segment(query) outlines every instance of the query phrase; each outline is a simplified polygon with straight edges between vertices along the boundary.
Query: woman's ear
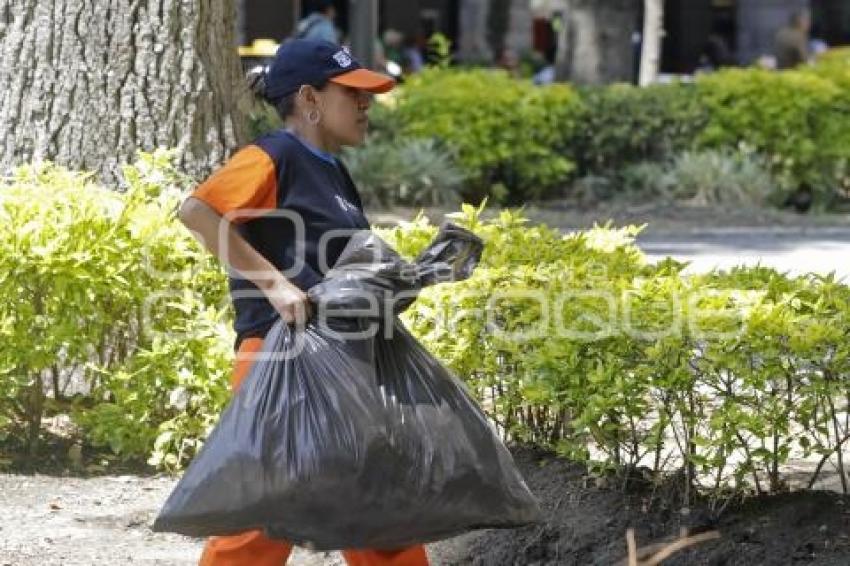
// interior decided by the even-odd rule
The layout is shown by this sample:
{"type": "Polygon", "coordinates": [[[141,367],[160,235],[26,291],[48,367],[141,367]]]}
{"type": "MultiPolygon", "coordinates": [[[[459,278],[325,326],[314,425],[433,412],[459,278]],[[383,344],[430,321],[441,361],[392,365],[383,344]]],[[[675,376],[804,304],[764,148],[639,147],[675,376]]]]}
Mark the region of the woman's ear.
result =
{"type": "Polygon", "coordinates": [[[316,89],[310,85],[302,85],[299,90],[299,97],[306,103],[309,108],[314,108],[318,103],[318,98],[316,89]]]}

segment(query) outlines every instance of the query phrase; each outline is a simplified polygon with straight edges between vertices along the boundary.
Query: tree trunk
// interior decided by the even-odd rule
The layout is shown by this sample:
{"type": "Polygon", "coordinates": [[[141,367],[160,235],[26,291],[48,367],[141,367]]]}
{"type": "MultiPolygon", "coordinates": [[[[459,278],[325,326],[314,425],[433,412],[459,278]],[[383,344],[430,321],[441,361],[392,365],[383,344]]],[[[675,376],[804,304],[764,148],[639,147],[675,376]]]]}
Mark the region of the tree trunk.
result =
{"type": "Polygon", "coordinates": [[[34,461],[38,454],[39,450],[41,427],[44,410],[44,387],[43,376],[41,372],[34,372],[32,375],[33,380],[29,385],[29,397],[27,405],[27,448],[29,457],[34,461]]]}
{"type": "Polygon", "coordinates": [[[487,17],[487,39],[488,45],[497,63],[502,57],[502,53],[506,46],[506,41],[510,23],[510,10],[511,0],[490,0],[487,17]]]}
{"type": "Polygon", "coordinates": [[[644,0],[644,19],[639,82],[640,86],[647,86],[657,81],[659,71],[661,51],[661,45],[663,34],[663,0],[644,0]]]}
{"type": "Polygon", "coordinates": [[[461,0],[459,17],[460,21],[459,46],[458,55],[459,60],[465,63],[471,63],[492,62],[493,54],[487,43],[487,26],[489,10],[489,2],[485,0],[461,0]]]}
{"type": "Polygon", "coordinates": [[[559,80],[568,80],[580,84],[603,84],[620,81],[632,81],[635,63],[633,39],[639,12],[639,0],[558,0],[560,11],[563,15],[563,21],[559,32],[556,73],[559,80]]]}
{"type": "Polygon", "coordinates": [[[16,0],[13,10],[7,0],[0,1],[0,115],[0,173],[19,163],[37,160],[51,160],[71,168],[97,172],[102,180],[113,183],[120,175],[120,164],[132,161],[139,150],[150,151],[158,147],[176,148],[179,168],[199,177],[221,162],[233,148],[246,139],[239,105],[247,93],[235,48],[235,4],[225,0],[16,0]]]}
{"type": "Polygon", "coordinates": [[[511,50],[518,55],[530,52],[533,48],[533,18],[530,0],[511,0],[510,4],[509,21],[507,36],[505,40],[505,47],[511,50]]]}

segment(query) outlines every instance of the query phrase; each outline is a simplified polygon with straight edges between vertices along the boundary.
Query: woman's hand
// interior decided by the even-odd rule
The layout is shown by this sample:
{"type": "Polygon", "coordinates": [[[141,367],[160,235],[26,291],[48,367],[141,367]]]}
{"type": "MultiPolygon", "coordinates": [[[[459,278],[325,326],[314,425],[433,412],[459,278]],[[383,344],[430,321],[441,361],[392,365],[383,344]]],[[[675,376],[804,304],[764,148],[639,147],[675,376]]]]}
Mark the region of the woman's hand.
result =
{"type": "Polygon", "coordinates": [[[303,326],[312,314],[312,306],[307,295],[300,289],[282,277],[276,280],[266,292],[269,301],[275,309],[279,312],[283,319],[288,324],[294,324],[298,326],[303,326]]]}

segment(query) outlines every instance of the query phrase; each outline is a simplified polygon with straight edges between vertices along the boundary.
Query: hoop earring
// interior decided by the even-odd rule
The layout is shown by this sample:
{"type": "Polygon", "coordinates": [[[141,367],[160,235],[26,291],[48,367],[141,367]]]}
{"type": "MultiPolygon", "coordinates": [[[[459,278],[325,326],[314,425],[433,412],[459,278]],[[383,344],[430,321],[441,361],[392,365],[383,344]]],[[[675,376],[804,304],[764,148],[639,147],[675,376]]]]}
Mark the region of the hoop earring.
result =
{"type": "Polygon", "coordinates": [[[306,118],[308,122],[312,125],[316,125],[320,122],[321,118],[321,114],[317,109],[313,109],[307,113],[306,118]]]}

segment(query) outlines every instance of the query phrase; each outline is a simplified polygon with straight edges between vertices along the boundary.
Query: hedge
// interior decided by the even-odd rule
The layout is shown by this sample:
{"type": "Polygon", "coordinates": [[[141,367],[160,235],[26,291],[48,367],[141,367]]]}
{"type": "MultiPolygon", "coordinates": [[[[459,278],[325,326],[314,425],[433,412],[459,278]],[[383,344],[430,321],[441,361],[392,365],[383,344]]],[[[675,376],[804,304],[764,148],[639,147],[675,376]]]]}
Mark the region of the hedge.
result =
{"type": "Polygon", "coordinates": [[[621,84],[608,86],[583,88],[581,92],[584,111],[581,116],[578,134],[572,141],[575,147],[573,151],[578,157],[580,174],[602,174],[618,170],[626,165],[646,161],[660,161],[678,153],[695,148],[697,135],[706,127],[708,115],[694,86],[687,84],[659,85],[642,88],[621,84]]]}
{"type": "MultiPolygon", "coordinates": [[[[784,489],[784,467],[792,457],[838,458],[850,435],[846,419],[850,394],[850,289],[829,277],[791,277],[760,267],[686,276],[672,259],[651,266],[633,242],[640,229],[603,227],[565,235],[542,225],[531,226],[519,212],[507,210],[485,219],[482,209],[467,205],[450,217],[479,234],[487,243],[482,263],[469,281],[428,289],[405,315],[406,324],[467,383],[508,440],[553,448],[595,469],[628,477],[641,467],[658,480],[684,469],[687,483],[720,500],[734,494],[784,489]]],[[[180,192],[161,155],[128,169],[129,190],[120,194],[92,184],[86,177],[49,166],[25,167],[0,186],[0,292],[9,299],[0,304],[0,431],[9,438],[37,433],[42,416],[70,412],[88,444],[106,447],[122,458],[149,457],[151,463],[173,470],[185,464],[200,446],[225,402],[233,339],[224,272],[192,239],[172,214],[180,192]],[[62,389],[67,378],[75,390],[62,389]]],[[[405,255],[412,256],[432,238],[437,228],[421,218],[380,232],[405,255]]]]}
{"type": "Polygon", "coordinates": [[[839,50],[813,66],[791,71],[773,72],[756,69],[732,69],[698,77],[694,84],[678,83],[641,88],[622,84],[573,90],[567,84],[535,88],[530,81],[511,78],[500,71],[433,69],[416,76],[404,84],[388,112],[397,123],[394,128],[407,136],[431,138],[457,150],[459,162],[469,180],[465,197],[477,199],[490,194],[507,203],[562,195],[574,177],[588,175],[617,175],[621,168],[632,163],[670,159],[683,151],[704,149],[761,153],[787,193],[806,185],[828,201],[850,188],[850,56],[839,50]]]}
{"type": "Polygon", "coordinates": [[[839,82],[811,70],[777,72],[751,70],[728,70],[699,78],[698,84],[700,98],[710,116],[709,125],[699,134],[698,143],[704,147],[733,147],[743,144],[768,157],[775,171],[790,189],[803,184],[818,188],[844,181],[843,167],[850,155],[850,110],[848,95],[839,82]]]}

